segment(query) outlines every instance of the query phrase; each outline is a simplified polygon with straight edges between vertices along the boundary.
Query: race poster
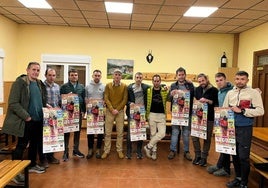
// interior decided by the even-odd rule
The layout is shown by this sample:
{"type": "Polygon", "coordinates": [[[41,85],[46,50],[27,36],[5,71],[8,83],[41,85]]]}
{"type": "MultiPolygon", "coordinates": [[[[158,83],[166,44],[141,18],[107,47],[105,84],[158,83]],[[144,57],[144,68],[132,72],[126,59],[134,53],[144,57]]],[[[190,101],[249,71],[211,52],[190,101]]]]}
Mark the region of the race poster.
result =
{"type": "Polygon", "coordinates": [[[131,105],[130,106],[130,118],[129,123],[130,123],[129,127],[130,131],[130,140],[132,141],[145,140],[147,139],[146,128],[145,108],[144,105],[137,104],[133,104],[131,105]]]}
{"type": "Polygon", "coordinates": [[[79,104],[79,98],[77,94],[69,93],[71,94],[63,94],[61,95],[62,103],[63,117],[64,129],[64,133],[79,131],[79,119],[80,115],[79,104]]]}
{"type": "Polygon", "coordinates": [[[198,137],[203,139],[207,139],[207,119],[208,107],[207,103],[202,103],[197,100],[193,103],[192,115],[191,132],[191,136],[198,137]]]}
{"type": "Polygon", "coordinates": [[[64,151],[64,132],[63,117],[62,110],[59,108],[43,108],[43,153],[47,153],[54,152],[64,151]]]}
{"type": "Polygon", "coordinates": [[[88,99],[86,103],[87,113],[87,134],[104,134],[104,124],[105,120],[104,113],[105,108],[104,107],[104,100],[102,99],[88,99]]]}
{"type": "Polygon", "coordinates": [[[234,117],[234,113],[230,108],[216,107],[214,108],[215,112],[214,126],[215,142],[215,146],[216,152],[224,153],[234,155],[236,155],[236,149],[235,134],[234,117]]]}
{"type": "Polygon", "coordinates": [[[189,124],[189,120],[190,102],[190,92],[186,90],[178,90],[178,91],[173,97],[172,105],[172,109],[171,116],[172,114],[171,123],[173,125],[188,126],[189,124]]]}

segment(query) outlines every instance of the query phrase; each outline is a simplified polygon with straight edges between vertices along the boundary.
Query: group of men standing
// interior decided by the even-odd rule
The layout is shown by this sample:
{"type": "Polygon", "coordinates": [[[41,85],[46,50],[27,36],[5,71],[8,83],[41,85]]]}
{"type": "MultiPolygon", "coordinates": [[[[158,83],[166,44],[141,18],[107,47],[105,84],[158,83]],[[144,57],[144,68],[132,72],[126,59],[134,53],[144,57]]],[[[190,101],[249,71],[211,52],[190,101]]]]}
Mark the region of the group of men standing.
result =
{"type": "MultiPolygon", "coordinates": [[[[235,87],[226,81],[226,76],[222,73],[217,73],[215,77],[219,90],[210,83],[208,77],[204,74],[198,74],[197,79],[199,86],[195,88],[191,81],[186,80],[186,70],[181,67],[176,70],[177,81],[171,84],[170,88],[161,85],[161,77],[157,74],[152,77],[152,86],[142,83],[143,76],[140,71],[135,74],[135,82],[128,86],[121,82],[123,72],[119,69],[115,69],[113,73],[113,81],[104,85],[101,81],[101,70],[93,70],[91,82],[85,87],[78,82],[78,72],[72,68],[68,73],[69,81],[61,86],[55,83],[56,73],[54,69],[48,68],[45,73],[46,79],[44,82],[38,79],[40,71],[40,65],[36,62],[30,62],[26,70],[28,75],[22,75],[18,77],[12,86],[10,93],[8,104],[8,109],[2,132],[13,135],[18,136],[18,141],[13,158],[22,160],[24,151],[29,142],[29,152],[28,156],[31,161],[29,172],[43,173],[48,165],[46,162],[59,164],[59,160],[54,157],[53,153],[45,154],[42,153],[42,136],[43,118],[42,107],[57,107],[61,106],[61,94],[76,93],[79,98],[80,113],[79,122],[79,131],[74,132],[73,156],[84,158],[85,156],[79,149],[80,132],[82,123],[82,119],[86,111],[86,105],[87,99],[103,99],[106,106],[105,121],[104,150],[101,154],[103,135],[98,133],[97,140],[97,148],[95,152],[96,159],[104,159],[109,156],[111,148],[111,135],[114,123],[116,123],[117,138],[116,143],[116,150],[120,159],[125,158],[123,151],[123,141],[125,106],[127,106],[126,111],[129,123],[130,121],[130,107],[135,104],[144,105],[146,110],[146,118],[149,124],[150,132],[150,140],[143,148],[147,157],[153,160],[157,160],[157,143],[166,135],[166,101],[173,101],[173,98],[181,91],[188,91],[190,94],[190,100],[189,121],[188,126],[172,125],[172,131],[170,149],[168,159],[173,159],[177,154],[178,135],[182,130],[184,158],[196,165],[207,166],[207,158],[210,148],[214,122],[214,107],[230,107],[235,115],[236,141],[237,155],[233,156],[233,161],[236,174],[236,178],[232,181],[227,183],[227,187],[238,187],[247,188],[249,169],[249,156],[252,133],[253,121],[253,117],[264,115],[264,110],[261,98],[260,92],[247,86],[248,78],[248,74],[243,71],[239,71],[235,76],[235,87]],[[208,104],[207,131],[207,139],[204,139],[203,148],[198,137],[192,137],[193,144],[195,155],[194,160],[190,154],[189,144],[191,125],[191,115],[194,98],[200,102],[208,104]],[[250,105],[245,107],[240,105],[240,100],[246,100],[250,101],[250,105]],[[37,164],[37,154],[42,165],[37,164]]],[[[230,156],[225,154],[221,154],[217,165],[210,166],[207,170],[215,175],[226,175],[230,174],[230,156]]],[[[94,155],[94,135],[87,135],[88,143],[88,153],[86,158],[89,159],[94,155]]],[[[63,161],[68,161],[69,157],[69,143],[70,133],[64,133],[65,150],[63,156],[63,161]]],[[[132,159],[132,143],[130,137],[130,126],[128,126],[126,159],[132,159]]],[[[137,158],[142,159],[143,157],[142,151],[143,141],[137,141],[137,158]]],[[[19,175],[14,180],[18,182],[23,181],[23,177],[19,175]]]]}

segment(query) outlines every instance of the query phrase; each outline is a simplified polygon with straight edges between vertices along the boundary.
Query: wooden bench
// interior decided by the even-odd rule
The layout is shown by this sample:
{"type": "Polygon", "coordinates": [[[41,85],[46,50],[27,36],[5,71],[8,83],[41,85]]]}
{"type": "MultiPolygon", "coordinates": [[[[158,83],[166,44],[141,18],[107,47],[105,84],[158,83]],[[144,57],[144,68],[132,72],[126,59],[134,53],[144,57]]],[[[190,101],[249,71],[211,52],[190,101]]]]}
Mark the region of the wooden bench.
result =
{"type": "MultiPolygon", "coordinates": [[[[252,163],[250,164],[257,163],[268,163],[268,160],[267,160],[253,152],[250,152],[250,159],[252,163]]],[[[255,171],[259,173],[260,175],[260,177],[259,188],[264,188],[264,180],[267,179],[268,179],[268,172],[260,170],[256,168],[252,165],[255,169],[255,171]]]]}
{"type": "Polygon", "coordinates": [[[5,186],[17,175],[22,171],[24,171],[25,179],[24,187],[28,188],[29,186],[29,180],[28,167],[31,161],[29,160],[5,160],[0,163],[0,187],[4,187],[5,186]]]}

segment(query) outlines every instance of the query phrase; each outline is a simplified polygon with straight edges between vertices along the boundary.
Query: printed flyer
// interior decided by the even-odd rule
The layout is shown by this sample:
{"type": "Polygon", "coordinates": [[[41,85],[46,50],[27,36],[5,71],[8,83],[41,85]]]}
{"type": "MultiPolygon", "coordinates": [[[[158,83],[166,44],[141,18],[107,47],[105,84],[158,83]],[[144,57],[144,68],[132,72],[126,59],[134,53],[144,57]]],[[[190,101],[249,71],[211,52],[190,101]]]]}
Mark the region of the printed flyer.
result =
{"type": "Polygon", "coordinates": [[[104,103],[103,99],[88,99],[86,103],[87,113],[87,134],[104,134],[104,125],[105,119],[104,114],[105,109],[104,107],[104,103]]]}
{"type": "Polygon", "coordinates": [[[230,108],[216,107],[214,108],[215,112],[214,129],[215,138],[215,142],[216,146],[215,145],[216,152],[224,153],[234,155],[236,155],[236,149],[235,134],[234,117],[234,113],[230,108]]]}
{"type": "Polygon", "coordinates": [[[198,137],[203,139],[207,139],[207,119],[208,107],[207,103],[202,103],[197,100],[193,103],[192,115],[191,132],[191,136],[193,136],[198,137]]]}
{"type": "Polygon", "coordinates": [[[188,126],[189,124],[189,120],[190,102],[190,92],[186,90],[185,91],[181,90],[177,90],[179,91],[173,96],[172,107],[172,113],[171,124],[173,125],[188,126]]]}
{"type": "Polygon", "coordinates": [[[43,108],[43,116],[44,114],[43,123],[43,153],[47,153],[54,152],[64,151],[64,132],[63,117],[62,110],[59,108],[43,108]]]}
{"type": "Polygon", "coordinates": [[[137,104],[134,104],[130,105],[130,128],[130,135],[131,141],[145,140],[147,139],[146,128],[145,108],[144,105],[137,104]]]}
{"type": "Polygon", "coordinates": [[[63,117],[64,129],[64,133],[79,131],[79,118],[80,114],[79,105],[79,98],[77,94],[69,93],[71,94],[63,94],[61,95],[62,103],[63,117]]]}

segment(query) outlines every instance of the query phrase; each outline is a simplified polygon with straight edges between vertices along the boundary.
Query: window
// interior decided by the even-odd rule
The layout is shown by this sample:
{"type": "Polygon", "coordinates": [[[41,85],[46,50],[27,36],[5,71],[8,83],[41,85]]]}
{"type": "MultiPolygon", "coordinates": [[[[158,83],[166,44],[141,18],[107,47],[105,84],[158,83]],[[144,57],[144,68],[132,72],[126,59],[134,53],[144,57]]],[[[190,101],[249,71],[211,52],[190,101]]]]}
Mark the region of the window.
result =
{"type": "Polygon", "coordinates": [[[47,68],[52,68],[56,70],[56,83],[60,85],[64,83],[68,82],[68,71],[71,69],[75,69],[78,71],[79,79],[79,83],[83,84],[84,86],[88,85],[90,76],[89,77],[90,72],[91,58],[90,56],[70,55],[60,55],[48,54],[44,54],[43,56],[42,54],[42,59],[41,72],[42,80],[46,80],[44,75],[47,68]]]}

